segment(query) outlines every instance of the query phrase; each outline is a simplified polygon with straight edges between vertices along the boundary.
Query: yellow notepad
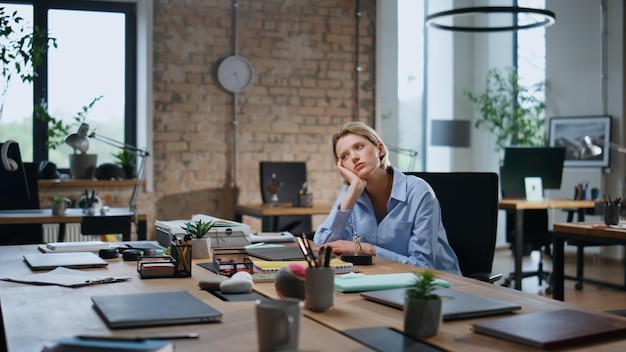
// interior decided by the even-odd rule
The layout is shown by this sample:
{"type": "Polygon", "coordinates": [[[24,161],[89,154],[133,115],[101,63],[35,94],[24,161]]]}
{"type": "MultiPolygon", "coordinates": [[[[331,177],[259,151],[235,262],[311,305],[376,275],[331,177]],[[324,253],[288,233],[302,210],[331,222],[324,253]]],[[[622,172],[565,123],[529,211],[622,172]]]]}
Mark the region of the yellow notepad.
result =
{"type": "MultiPolygon", "coordinates": [[[[308,265],[306,260],[298,261],[275,261],[253,260],[253,263],[255,268],[255,272],[266,273],[278,272],[282,267],[291,263],[300,263],[304,265],[308,265]]],[[[348,273],[352,271],[353,265],[352,263],[343,261],[334,257],[330,262],[330,266],[334,268],[336,274],[344,273],[348,273]]]]}

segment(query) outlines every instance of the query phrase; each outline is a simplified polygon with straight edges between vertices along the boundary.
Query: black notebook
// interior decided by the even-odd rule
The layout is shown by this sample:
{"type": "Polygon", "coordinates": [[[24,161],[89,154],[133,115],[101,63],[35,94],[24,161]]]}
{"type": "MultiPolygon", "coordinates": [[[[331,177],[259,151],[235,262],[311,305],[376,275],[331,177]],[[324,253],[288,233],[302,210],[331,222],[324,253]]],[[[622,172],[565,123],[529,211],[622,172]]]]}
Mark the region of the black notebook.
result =
{"type": "Polygon", "coordinates": [[[94,307],[110,328],[129,328],[155,326],[220,322],[223,314],[208,305],[186,291],[176,291],[174,292],[163,292],[149,293],[93,296],[92,300],[94,307]]]}

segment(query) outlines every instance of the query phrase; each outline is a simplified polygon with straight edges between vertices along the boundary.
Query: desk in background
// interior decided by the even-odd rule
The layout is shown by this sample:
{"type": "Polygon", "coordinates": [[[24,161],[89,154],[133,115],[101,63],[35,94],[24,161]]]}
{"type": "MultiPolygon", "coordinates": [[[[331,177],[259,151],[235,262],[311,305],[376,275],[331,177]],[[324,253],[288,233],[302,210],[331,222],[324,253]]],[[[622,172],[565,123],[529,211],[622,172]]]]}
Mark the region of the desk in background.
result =
{"type": "MultiPolygon", "coordinates": [[[[615,229],[602,226],[595,226],[592,224],[554,223],[553,242],[553,269],[552,273],[553,283],[553,299],[564,301],[564,246],[566,241],[581,241],[607,245],[626,245],[626,230],[620,229],[615,229]]],[[[609,283],[586,279],[584,280],[600,285],[608,286],[624,290],[626,290],[626,267],[624,273],[624,285],[620,286],[609,283]]]]}
{"type": "MultiPolygon", "coordinates": [[[[82,209],[78,208],[68,208],[64,216],[53,216],[50,209],[40,209],[10,210],[0,211],[0,225],[13,224],[48,224],[57,223],[60,225],[58,242],[63,241],[65,224],[70,223],[81,223],[81,231],[85,234],[101,234],[122,233],[124,241],[131,241],[131,223],[135,217],[135,213],[126,208],[112,208],[104,215],[98,213],[91,215],[83,214],[82,209]]],[[[138,240],[145,240],[147,235],[147,229],[146,222],[147,218],[145,214],[138,214],[137,225],[137,232],[138,240]]]]}
{"type": "Polygon", "coordinates": [[[547,199],[540,201],[529,201],[518,199],[501,199],[499,202],[499,209],[514,213],[515,216],[516,242],[514,258],[514,279],[515,281],[514,288],[518,290],[522,289],[522,270],[523,246],[524,210],[551,209],[579,209],[579,216],[584,216],[584,209],[595,208],[595,202],[591,200],[569,200],[547,199]]]}
{"type": "Polygon", "coordinates": [[[329,214],[332,207],[332,203],[314,203],[312,207],[295,207],[288,203],[282,203],[277,206],[271,206],[268,204],[257,203],[259,204],[239,204],[235,205],[235,221],[241,222],[244,215],[258,218],[269,217],[272,219],[270,229],[263,229],[263,231],[277,231],[277,225],[278,217],[282,216],[305,215],[325,215],[329,214]]]}

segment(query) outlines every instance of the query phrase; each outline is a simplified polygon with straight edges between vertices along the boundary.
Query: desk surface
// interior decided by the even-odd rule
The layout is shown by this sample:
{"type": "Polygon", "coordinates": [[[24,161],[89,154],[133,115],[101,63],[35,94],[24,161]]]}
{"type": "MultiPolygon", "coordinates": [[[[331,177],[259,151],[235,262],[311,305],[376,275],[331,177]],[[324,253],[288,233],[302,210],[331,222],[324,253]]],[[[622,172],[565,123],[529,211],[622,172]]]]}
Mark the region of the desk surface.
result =
{"type": "MultiPolygon", "coordinates": [[[[51,209],[47,208],[43,209],[6,210],[0,211],[0,224],[23,224],[28,223],[32,224],[63,223],[72,223],[81,222],[83,217],[90,216],[96,217],[113,216],[134,216],[134,213],[127,208],[111,208],[103,215],[98,212],[92,215],[85,215],[80,208],[68,208],[63,216],[53,216],[51,209]]],[[[139,221],[146,221],[146,214],[139,213],[139,221]]]]}
{"type": "MultiPolygon", "coordinates": [[[[626,240],[626,229],[617,229],[609,227],[603,224],[577,223],[555,223],[553,227],[554,231],[587,236],[591,237],[606,238],[612,238],[626,240]]],[[[626,225],[626,223],[622,223],[622,225],[626,225]]]]}
{"type": "Polygon", "coordinates": [[[580,208],[595,208],[595,201],[591,200],[577,200],[555,199],[546,199],[542,201],[529,201],[521,199],[501,199],[499,202],[499,208],[502,209],[515,210],[538,209],[546,209],[555,208],[562,209],[573,208],[571,209],[580,208]]]}
{"type": "MultiPolygon", "coordinates": [[[[9,351],[41,351],[43,345],[59,338],[81,334],[116,335],[126,336],[170,334],[196,332],[200,334],[200,339],[176,340],[176,351],[204,351],[208,350],[239,351],[251,351],[258,350],[254,309],[254,302],[224,302],[207,292],[199,289],[198,284],[200,279],[214,274],[198,266],[193,267],[191,278],[169,279],[153,279],[141,280],[135,271],[136,262],[125,262],[119,258],[109,260],[108,269],[87,269],[109,275],[131,276],[131,281],[111,284],[97,285],[73,289],[54,286],[37,286],[0,281],[0,297],[2,317],[9,351]],[[223,313],[223,323],[182,325],[174,326],[115,330],[110,330],[92,307],[90,297],[94,295],[167,291],[186,290],[195,296],[223,313]]],[[[303,350],[363,351],[368,349],[354,341],[309,319],[302,319],[299,347],[303,350]]],[[[3,277],[9,274],[15,276],[31,274],[31,271],[21,259],[24,253],[37,251],[36,246],[0,246],[0,271],[3,277]]]]}
{"type": "MultiPolygon", "coordinates": [[[[64,336],[82,334],[128,335],[197,332],[201,335],[198,340],[176,340],[176,351],[205,351],[210,344],[211,350],[256,350],[256,327],[253,302],[224,302],[197,287],[200,279],[214,274],[209,271],[194,265],[192,278],[140,280],[136,275],[135,262],[125,262],[119,259],[112,259],[107,269],[89,269],[112,275],[127,275],[133,277],[131,281],[112,284],[97,285],[74,289],[51,286],[34,286],[0,281],[0,297],[2,315],[9,351],[39,351],[44,343],[64,336]],[[225,314],[222,323],[212,324],[200,324],[135,329],[109,330],[91,306],[91,295],[186,290],[225,314]]],[[[360,294],[335,292],[335,303],[332,309],[321,314],[305,310],[301,328],[299,346],[301,350],[348,351],[366,350],[367,349],[337,332],[342,329],[389,326],[402,330],[403,311],[361,299],[360,294]]],[[[472,319],[443,323],[440,332],[428,341],[451,351],[526,351],[525,346],[473,333],[470,328],[470,324],[480,319],[472,319]]],[[[454,289],[518,303],[523,307],[519,314],[565,308],[582,309],[569,304],[445,273],[437,272],[439,277],[450,282],[454,289]]],[[[36,251],[36,246],[0,246],[0,272],[18,276],[32,273],[20,258],[24,253],[36,251]]],[[[376,258],[375,265],[358,267],[367,273],[388,273],[413,271],[413,267],[376,258]]],[[[626,346],[626,339],[607,343],[581,346],[575,350],[623,351],[626,346]]],[[[277,297],[273,283],[255,283],[255,290],[270,297],[277,297]]]]}
{"type": "MultiPolygon", "coordinates": [[[[326,312],[318,313],[307,310],[304,311],[305,316],[333,329],[338,330],[383,326],[389,326],[403,330],[403,311],[362,299],[358,293],[345,293],[335,292],[334,308],[326,312]]],[[[573,305],[555,301],[544,297],[514,290],[438,271],[437,276],[450,282],[453,289],[516,303],[522,306],[522,310],[515,314],[523,314],[565,308],[587,310],[573,305]]],[[[524,351],[529,349],[525,346],[511,343],[501,340],[473,333],[471,329],[471,323],[496,317],[443,322],[439,333],[428,341],[445,349],[453,351],[524,351]]],[[[375,266],[357,266],[368,274],[381,274],[414,271],[414,267],[392,262],[379,258],[375,258],[375,266]]],[[[584,346],[575,350],[591,350],[616,351],[623,350],[626,346],[626,339],[603,344],[597,344],[584,346]]],[[[258,283],[254,285],[256,291],[271,297],[277,297],[273,283],[258,283]]]]}
{"type": "Polygon", "coordinates": [[[304,215],[312,215],[329,214],[332,206],[332,203],[314,203],[312,207],[295,207],[288,203],[279,203],[278,206],[271,206],[268,204],[256,203],[258,204],[239,204],[235,205],[235,212],[236,214],[260,217],[265,216],[281,216],[304,215]]]}

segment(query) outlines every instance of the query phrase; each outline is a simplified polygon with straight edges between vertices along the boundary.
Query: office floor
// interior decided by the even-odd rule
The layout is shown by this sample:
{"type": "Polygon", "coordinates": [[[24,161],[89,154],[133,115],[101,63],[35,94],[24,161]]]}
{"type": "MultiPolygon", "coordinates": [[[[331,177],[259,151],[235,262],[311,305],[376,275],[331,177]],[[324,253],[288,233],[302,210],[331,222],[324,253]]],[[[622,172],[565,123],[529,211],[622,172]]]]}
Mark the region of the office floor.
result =
{"type": "MultiPolygon", "coordinates": [[[[581,290],[575,290],[575,280],[565,280],[565,301],[571,303],[585,307],[601,310],[626,310],[626,291],[584,283],[581,290]]],[[[601,259],[593,255],[586,255],[585,260],[584,273],[585,277],[613,283],[620,285],[624,285],[624,260],[601,259]]],[[[493,271],[502,273],[506,276],[514,269],[514,259],[509,249],[497,249],[494,258],[493,271]]],[[[540,287],[537,277],[529,277],[522,280],[522,291],[530,293],[534,293],[549,297],[552,296],[545,293],[545,289],[549,285],[544,281],[540,287]]],[[[533,251],[530,256],[523,257],[523,271],[529,271],[536,270],[539,258],[539,251],[533,251]]],[[[576,255],[566,254],[565,274],[569,276],[575,276],[575,265],[576,255]]],[[[551,259],[543,255],[544,270],[551,270],[552,266],[551,259]]],[[[499,280],[495,285],[500,285],[503,280],[499,280]]]]}

